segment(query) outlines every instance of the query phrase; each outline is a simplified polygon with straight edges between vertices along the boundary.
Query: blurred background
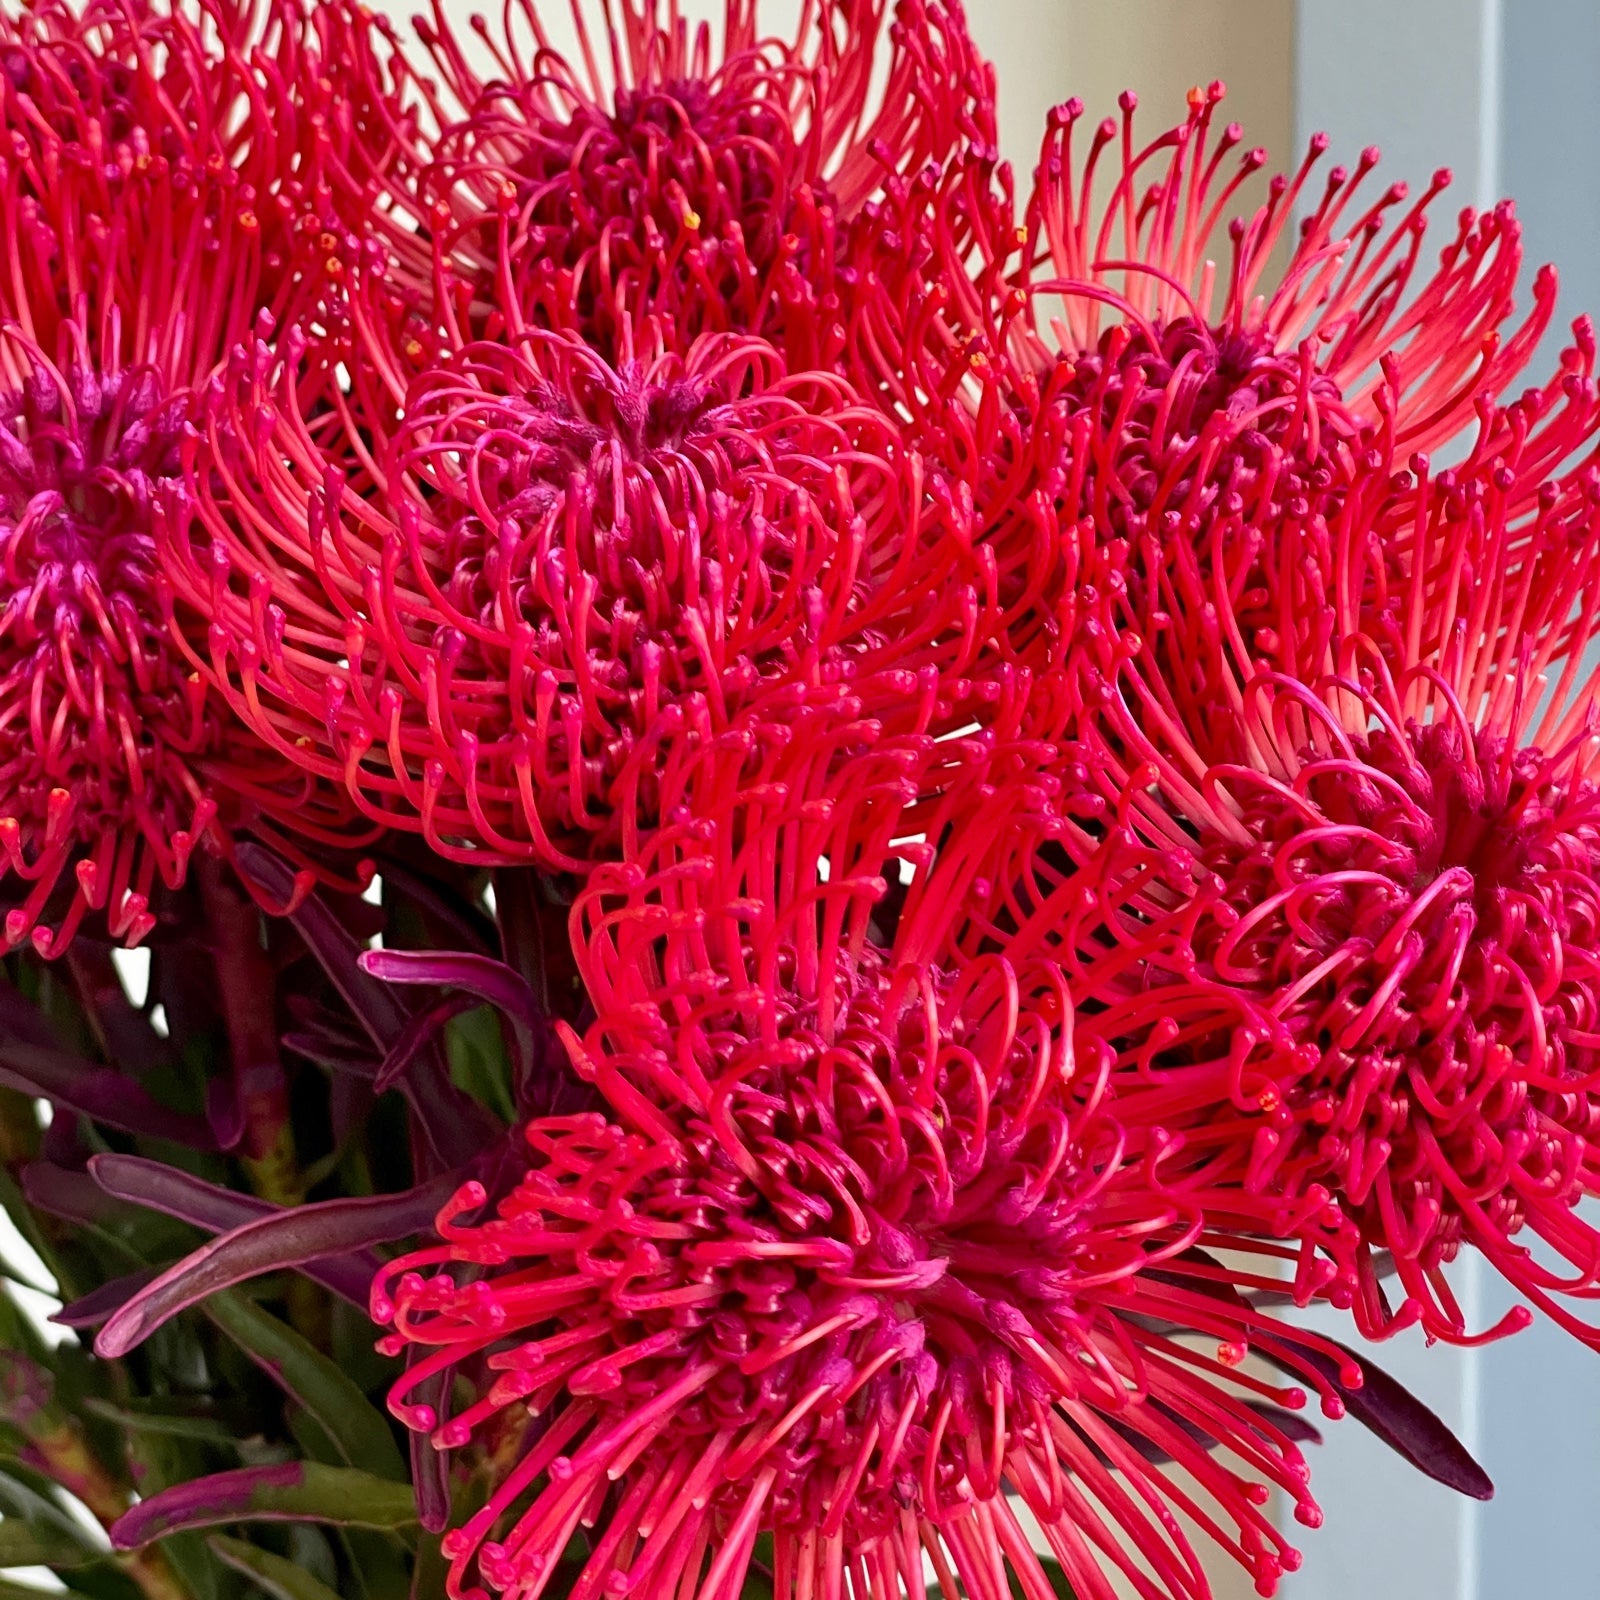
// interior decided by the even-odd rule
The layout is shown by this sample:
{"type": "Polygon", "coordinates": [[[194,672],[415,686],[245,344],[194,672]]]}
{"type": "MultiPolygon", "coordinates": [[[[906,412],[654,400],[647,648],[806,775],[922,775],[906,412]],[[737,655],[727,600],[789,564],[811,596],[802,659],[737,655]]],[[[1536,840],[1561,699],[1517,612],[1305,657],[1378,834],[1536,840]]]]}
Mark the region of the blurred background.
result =
{"type": "MultiPolygon", "coordinates": [[[[1071,95],[1080,95],[1092,117],[1113,113],[1121,89],[1136,89],[1146,138],[1183,119],[1187,88],[1220,77],[1229,87],[1227,111],[1273,158],[1269,170],[1294,165],[1314,130],[1331,134],[1330,160],[1351,163],[1367,144],[1383,149],[1382,175],[1420,187],[1443,165],[1456,180],[1435,211],[1429,257],[1453,234],[1458,208],[1513,197],[1525,229],[1525,284],[1542,261],[1559,263],[1562,293],[1557,318],[1533,369],[1547,372],[1578,313],[1600,310],[1600,185],[1593,177],[1600,141],[1600,4],[1595,0],[967,0],[973,32],[999,66],[1002,141],[1021,178],[1031,173],[1046,109],[1071,95]]],[[[1282,1585],[1285,1600],[1484,1600],[1600,1595],[1593,1522],[1600,1499],[1600,1354],[1539,1322],[1523,1335],[1480,1351],[1423,1350],[1421,1339],[1401,1337],[1376,1351],[1379,1360],[1451,1424],[1498,1484],[1494,1501],[1475,1505],[1431,1484],[1351,1423],[1325,1426],[1325,1444],[1308,1449],[1315,1491],[1328,1517],[1322,1530],[1295,1530],[1305,1566],[1282,1585]]],[[[1461,1262],[1453,1278],[1476,1326],[1488,1326],[1506,1309],[1493,1276],[1461,1262]]],[[[1236,1574],[1216,1567],[1219,1600],[1252,1593],[1236,1574]]],[[[1338,1318],[1320,1324],[1337,1336],[1338,1318]]]]}

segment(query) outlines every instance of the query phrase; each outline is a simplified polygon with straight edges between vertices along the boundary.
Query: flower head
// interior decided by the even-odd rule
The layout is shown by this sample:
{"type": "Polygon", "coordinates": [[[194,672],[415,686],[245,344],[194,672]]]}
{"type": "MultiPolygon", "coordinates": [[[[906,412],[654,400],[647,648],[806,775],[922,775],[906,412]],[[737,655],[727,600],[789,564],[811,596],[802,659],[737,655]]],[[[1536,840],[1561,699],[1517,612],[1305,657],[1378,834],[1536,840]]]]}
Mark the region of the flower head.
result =
{"type": "MultiPolygon", "coordinates": [[[[1239,217],[1231,209],[1267,164],[1264,150],[1243,151],[1239,125],[1215,126],[1223,86],[1193,91],[1186,123],[1141,146],[1135,139],[1133,94],[1078,149],[1084,106],[1072,100],[1051,114],[1033,189],[1019,223],[1006,172],[976,148],[918,182],[892,186],[844,251],[857,275],[873,279],[846,369],[860,389],[912,423],[928,453],[964,465],[986,541],[994,546],[1015,649],[1036,665],[1065,657],[1075,636],[1084,585],[1128,584],[1152,652],[1165,653],[1171,635],[1215,629],[1213,548],[1228,541],[1253,547],[1324,500],[1345,459],[1368,449],[1374,432],[1398,458],[1435,449],[1473,425],[1479,400],[1514,383],[1549,323],[1556,285],[1548,268],[1535,277],[1533,309],[1513,322],[1522,243],[1511,205],[1464,211],[1430,275],[1423,265],[1428,216],[1451,177],[1442,170],[1414,201],[1400,182],[1366,199],[1378,151],[1314,184],[1328,141],[1318,134],[1298,170],[1270,178],[1264,203],[1239,217]]],[[[1280,627],[1245,598],[1235,606],[1248,642],[1256,627],[1280,627]]]]}
{"type": "Polygon", "coordinates": [[[1476,1248],[1527,1297],[1588,1340],[1596,1335],[1561,1298],[1593,1293],[1597,1237],[1574,1209],[1593,1188],[1597,824],[1595,683],[1588,656],[1600,611],[1600,492],[1592,337],[1583,325],[1556,381],[1504,408],[1481,403],[1478,433],[1463,464],[1437,472],[1422,453],[1395,471],[1394,395],[1302,513],[1262,525],[1259,540],[1217,537],[1189,556],[1211,559],[1211,639],[1196,629],[1158,659],[1128,614],[1108,619],[1079,657],[1079,772],[1109,800],[1099,837],[1071,841],[1083,883],[1058,860],[1031,888],[1088,907],[1075,943],[1093,969],[1115,947],[1121,967],[1101,998],[1121,1008],[1120,1116],[1182,1137],[1208,1215],[1239,1230],[1301,1237],[1300,1289],[1349,1301],[1369,1334],[1418,1318],[1432,1337],[1471,1338],[1443,1270],[1464,1245],[1476,1248]],[[1406,1301],[1391,1309],[1373,1270],[1376,1250],[1392,1253],[1406,1301]],[[1573,1269],[1554,1272],[1515,1236],[1528,1228],[1573,1269]],[[1251,632],[1240,615],[1248,606],[1284,624],[1251,632]]]}
{"type": "Polygon", "coordinates": [[[213,830],[220,803],[237,809],[269,797],[283,813],[305,812],[305,781],[238,733],[169,638],[157,530],[188,515],[184,485],[191,396],[228,344],[248,331],[258,305],[286,282],[281,230],[265,224],[275,153],[233,133],[229,113],[266,95],[247,68],[227,10],[195,20],[94,4],[79,14],[48,3],[3,26],[0,183],[0,551],[7,588],[0,629],[0,871],[25,885],[4,919],[5,947],[29,938],[47,955],[63,947],[86,912],[104,912],[112,936],[136,942],[151,926],[150,898],[158,880],[175,888],[200,837],[213,830]]]}
{"type": "MultiPolygon", "coordinates": [[[[480,75],[437,4],[418,29],[443,85],[394,94],[396,125],[438,124],[431,141],[416,133],[413,206],[451,284],[439,314],[460,325],[460,339],[535,326],[572,329],[613,362],[643,354],[658,341],[680,351],[703,332],[752,332],[772,338],[795,366],[825,366],[840,341],[833,234],[892,170],[913,170],[983,129],[993,143],[993,75],[972,46],[959,5],[901,4],[890,27],[886,0],[833,0],[804,8],[792,40],[764,34],[754,0],[728,6],[720,38],[655,0],[619,7],[573,7],[578,40],[570,58],[556,52],[533,5],[509,6],[504,28],[489,41],[493,72],[480,75]],[[873,64],[887,36],[887,77],[874,84],[873,64]],[[407,98],[426,101],[426,119],[406,109],[407,98]]],[[[397,236],[401,275],[431,287],[436,263],[397,236]]]]}
{"type": "MultiPolygon", "coordinates": [[[[955,505],[930,493],[921,459],[901,448],[892,427],[826,374],[788,374],[773,347],[755,339],[713,335],[676,354],[614,368],[569,335],[530,333],[511,343],[475,343],[413,383],[403,421],[367,474],[383,491],[370,497],[335,473],[318,452],[316,418],[299,418],[294,345],[279,372],[268,349],[239,362],[212,427],[233,468],[225,495],[196,484],[200,521],[173,544],[174,582],[209,622],[209,670],[243,719],[286,757],[347,788],[355,803],[379,823],[422,831],[440,853],[576,870],[655,824],[673,766],[735,725],[743,707],[772,688],[898,672],[889,694],[915,715],[917,671],[936,656],[955,678],[981,638],[978,568],[950,527],[955,505]]],[[[943,691],[946,714],[968,689],[958,682],[943,691]]]]}
{"type": "Polygon", "coordinates": [[[873,740],[818,788],[801,749],[723,813],[661,830],[638,864],[598,870],[574,911],[597,1020],[568,1050],[603,1098],[603,1111],[529,1125],[530,1172],[484,1219],[482,1189],[465,1188],[439,1221],[444,1244],[393,1264],[375,1287],[374,1312],[417,1357],[390,1404],[443,1450],[478,1442],[497,1461],[489,1502],[447,1538],[451,1594],[536,1595],[580,1524],[590,1537],[575,1592],[737,1593],[762,1535],[771,1535],[776,1591],[787,1598],[851,1580],[888,1597],[932,1562],[942,1581],[1001,1596],[1008,1567],[1030,1596],[1050,1592],[1008,1494],[1033,1512],[1074,1594],[1108,1598],[1116,1569],[1149,1596],[1208,1593],[1197,1559],[1170,1513],[1180,1507],[1249,1567],[1264,1594],[1296,1559],[1260,1508],[1270,1481],[1316,1522],[1287,1418],[1252,1401],[1297,1405],[1304,1395],[1233,1373],[1250,1339],[1305,1369],[1243,1300],[1220,1294],[1193,1246],[1202,1222],[1167,1194],[1156,1153],[1130,1166],[1103,1091],[1107,1058],[1078,1032],[1059,966],[1000,949],[955,969],[921,959],[982,856],[988,826],[1037,802],[1020,783],[992,786],[1016,754],[1003,736],[961,756],[937,741],[873,740]],[[455,1416],[414,1398],[417,1387],[449,1371],[474,1376],[479,1398],[455,1416]],[[899,908],[878,872],[890,842],[906,835],[901,858],[921,865],[899,908]]]}

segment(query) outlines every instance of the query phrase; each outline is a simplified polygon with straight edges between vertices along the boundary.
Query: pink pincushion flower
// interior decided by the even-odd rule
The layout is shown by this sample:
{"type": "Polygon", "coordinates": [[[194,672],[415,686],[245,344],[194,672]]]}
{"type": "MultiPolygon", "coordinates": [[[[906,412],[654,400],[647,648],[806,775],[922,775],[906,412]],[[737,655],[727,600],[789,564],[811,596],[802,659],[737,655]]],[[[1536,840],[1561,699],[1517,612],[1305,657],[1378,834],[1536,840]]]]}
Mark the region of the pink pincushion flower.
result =
{"type": "Polygon", "coordinates": [[[600,1014],[571,1057],[604,1098],[602,1111],[530,1124],[531,1171],[482,1221],[485,1192],[469,1186],[439,1219],[445,1243],[392,1264],[374,1289],[374,1313],[416,1357],[390,1403],[446,1451],[477,1441],[495,1460],[489,1502],[446,1539],[451,1595],[538,1593],[580,1524],[590,1539],[575,1592],[730,1595],[743,1585],[759,1534],[771,1534],[779,1595],[827,1592],[849,1574],[872,1595],[919,1583],[922,1563],[986,1596],[1051,1593],[1009,1494],[1032,1511],[1075,1594],[1109,1598],[1117,1571],[1148,1596],[1207,1594],[1206,1579],[1170,1512],[1180,1508],[1250,1568],[1263,1594],[1296,1559],[1260,1508],[1273,1482],[1314,1525],[1303,1464],[1270,1403],[1298,1405],[1304,1397],[1234,1371],[1250,1341],[1330,1390],[1260,1314],[1214,1289],[1213,1267],[1191,1250],[1202,1219],[1164,1184],[1158,1152],[1128,1165],[1102,1077],[1110,1062],[1072,1005],[1058,965],[999,947],[954,969],[920,958],[959,907],[992,827],[1028,816],[1039,797],[1013,778],[1015,721],[972,749],[860,733],[857,754],[825,779],[800,741],[730,807],[661,830],[636,864],[599,868],[574,908],[578,955],[600,1014]],[[418,1388],[447,1372],[473,1376],[478,1398],[454,1416],[418,1399],[418,1388]],[[920,868],[902,907],[888,895],[879,868],[893,842],[920,868]],[[1176,1336],[1184,1330],[1223,1348],[1220,1359],[1176,1336]]]}
{"type": "MultiPolygon", "coordinates": [[[[1378,152],[1366,150],[1355,169],[1333,168],[1317,198],[1313,178],[1327,141],[1318,135],[1298,171],[1270,179],[1267,201],[1249,215],[1229,220],[1242,185],[1265,166],[1265,151],[1237,152],[1242,130],[1214,128],[1222,87],[1193,92],[1187,122],[1141,147],[1133,139],[1134,96],[1097,128],[1082,159],[1072,145],[1084,108],[1073,100],[1053,114],[1020,228],[1005,170],[976,148],[919,181],[890,186],[842,251],[864,283],[848,370],[860,389],[912,423],[923,448],[963,470],[997,562],[1015,650],[1036,665],[1066,656],[1092,551],[1133,589],[1152,651],[1166,650],[1165,629],[1203,631],[1214,626],[1210,549],[1223,536],[1259,543],[1276,523],[1301,517],[1379,430],[1400,455],[1431,450],[1472,426],[1479,398],[1514,383],[1548,324],[1556,285],[1548,269],[1536,276],[1532,312],[1508,332],[1521,260],[1520,232],[1509,203],[1482,214],[1466,209],[1430,276],[1422,268],[1428,211],[1450,180],[1444,171],[1410,204],[1403,183],[1362,204],[1378,152]]],[[[1267,623],[1246,599],[1238,608],[1245,638],[1267,623]]]]}
{"type": "Polygon", "coordinates": [[[188,517],[184,457],[192,433],[190,397],[230,341],[245,334],[261,301],[285,291],[283,236],[261,221],[275,152],[235,140],[228,114],[267,94],[245,65],[231,10],[197,22],[105,5],[78,14],[46,4],[2,28],[0,211],[0,549],[6,586],[0,628],[0,870],[25,886],[4,919],[6,949],[30,937],[43,954],[59,952],[87,912],[104,913],[111,936],[135,942],[152,926],[151,897],[158,882],[176,888],[200,837],[217,833],[217,810],[266,809],[299,818],[313,835],[337,821],[341,807],[313,801],[306,780],[230,724],[168,635],[166,593],[156,554],[158,529],[188,517]]]}
{"type": "MultiPolygon", "coordinates": [[[[959,5],[901,4],[890,27],[886,0],[833,0],[803,8],[792,40],[765,33],[755,0],[728,5],[719,34],[655,0],[617,7],[573,7],[577,48],[569,60],[554,48],[533,5],[512,6],[488,43],[494,66],[482,73],[438,6],[416,25],[443,85],[406,81],[402,62],[389,95],[397,138],[413,145],[412,165],[394,198],[413,211],[462,297],[446,296],[439,315],[461,322],[460,340],[533,326],[570,328],[614,362],[661,341],[680,351],[704,332],[752,332],[771,337],[795,366],[825,366],[840,340],[832,242],[839,219],[854,214],[890,169],[915,170],[968,137],[994,137],[992,72],[972,46],[959,5]],[[886,40],[886,76],[873,82],[874,62],[886,40]]],[[[435,281],[426,243],[394,234],[400,276],[425,289],[435,281]]]]}
{"type": "Polygon", "coordinates": [[[1467,460],[1439,472],[1420,454],[1396,471],[1398,398],[1378,392],[1379,417],[1297,514],[1242,528],[1243,508],[1232,505],[1188,552],[1214,600],[1206,628],[1171,629],[1157,650],[1145,646],[1135,580],[1103,587],[1124,611],[1079,634],[1075,690],[1057,701],[1081,733],[1075,777],[1107,801],[1102,838],[1069,839],[1071,860],[1042,861],[1030,893],[1077,901],[1083,918],[1068,965],[1082,999],[1112,946],[1122,959],[1098,997],[1120,1008],[1118,1103],[1124,1120],[1182,1134],[1198,1197],[1219,1227],[1300,1237],[1299,1289],[1349,1302],[1369,1335],[1418,1319],[1432,1337],[1472,1338],[1444,1271],[1463,1246],[1476,1248],[1526,1297],[1586,1340],[1596,1333],[1565,1300],[1593,1294],[1597,1235],[1574,1209],[1594,1189],[1597,823],[1595,682],[1588,656],[1600,614],[1600,484],[1592,338],[1585,324],[1557,379],[1503,409],[1483,402],[1467,460]],[[1393,1254],[1405,1300],[1391,1307],[1373,1269],[1376,1250],[1393,1254]],[[1571,1270],[1548,1268],[1516,1236],[1534,1232],[1571,1270]]]}
{"type": "Polygon", "coordinates": [[[671,768],[736,723],[744,706],[771,688],[853,674],[901,673],[887,692],[914,713],[916,673],[936,657],[952,683],[942,692],[947,713],[969,690],[959,679],[982,639],[979,565],[950,526],[960,521],[954,501],[931,494],[923,463],[836,378],[786,372],[774,349],[758,340],[710,336],[678,355],[614,369],[570,336],[531,333],[511,344],[476,343],[414,382],[400,426],[369,469],[381,492],[367,497],[355,463],[351,493],[318,450],[318,414],[301,419],[295,340],[279,375],[266,348],[240,362],[214,413],[213,440],[230,467],[225,486],[197,482],[198,521],[175,529],[168,563],[179,592],[209,621],[207,669],[239,715],[282,755],[346,789],[365,814],[386,825],[419,830],[444,855],[572,869],[616,851],[656,820],[671,768]]]}

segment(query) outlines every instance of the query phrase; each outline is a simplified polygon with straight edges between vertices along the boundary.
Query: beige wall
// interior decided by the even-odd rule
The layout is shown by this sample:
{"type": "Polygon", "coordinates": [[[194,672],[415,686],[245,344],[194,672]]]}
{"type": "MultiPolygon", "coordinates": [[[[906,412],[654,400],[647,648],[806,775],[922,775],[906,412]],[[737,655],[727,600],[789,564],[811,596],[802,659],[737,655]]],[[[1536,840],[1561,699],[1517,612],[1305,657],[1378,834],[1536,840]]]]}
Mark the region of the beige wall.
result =
{"type": "Polygon", "coordinates": [[[1228,84],[1230,119],[1243,123],[1247,145],[1266,145],[1276,166],[1291,163],[1300,153],[1290,149],[1293,128],[1294,8],[1290,0],[968,0],[968,14],[975,35],[999,68],[1002,147],[1024,183],[1031,173],[1048,107],[1077,94],[1096,118],[1115,112],[1117,94],[1133,87],[1140,96],[1140,124],[1151,136],[1184,118],[1187,89],[1219,78],[1228,84]]]}

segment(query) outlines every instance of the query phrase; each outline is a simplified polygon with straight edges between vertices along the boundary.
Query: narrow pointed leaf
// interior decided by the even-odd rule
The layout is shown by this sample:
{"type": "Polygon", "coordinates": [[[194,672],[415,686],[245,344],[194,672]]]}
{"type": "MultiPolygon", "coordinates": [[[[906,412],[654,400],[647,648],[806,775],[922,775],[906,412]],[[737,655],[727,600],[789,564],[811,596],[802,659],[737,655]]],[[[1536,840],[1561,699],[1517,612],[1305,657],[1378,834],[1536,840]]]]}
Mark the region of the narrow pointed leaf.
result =
{"type": "Polygon", "coordinates": [[[169,1319],[213,1293],[263,1274],[405,1238],[431,1226],[439,1207],[457,1185],[452,1181],[401,1194],[327,1201],[257,1218],[221,1235],[170,1268],[134,1296],[105,1324],[94,1345],[101,1357],[116,1358],[129,1352],[169,1319]]]}
{"type": "MultiPolygon", "coordinates": [[[[51,1593],[38,1586],[14,1582],[0,1577],[0,1600],[51,1600],[51,1593]]],[[[70,1584],[65,1587],[65,1594],[74,1596],[83,1595],[86,1591],[70,1584]]],[[[66,1571],[74,1570],[67,1567],[66,1571]]]]}
{"type": "Polygon", "coordinates": [[[206,1119],[176,1112],[160,1104],[131,1078],[67,1053],[0,1034],[0,1083],[134,1136],[162,1139],[204,1151],[216,1148],[206,1119]]]}
{"type": "Polygon", "coordinates": [[[112,1227],[130,1215],[124,1203],[111,1194],[88,1174],[42,1160],[30,1162],[20,1173],[22,1191],[30,1205],[56,1218],[89,1227],[112,1227]]]}
{"type": "Polygon", "coordinates": [[[409,1487],[354,1470],[303,1461],[274,1465],[241,1468],[176,1485],[151,1496],[123,1516],[110,1531],[113,1542],[120,1550],[134,1549],[175,1533],[240,1521],[317,1522],[347,1527],[395,1529],[416,1524],[418,1513],[409,1487]]]}
{"type": "Polygon", "coordinates": [[[203,1305],[207,1315],[301,1406],[320,1423],[346,1464],[391,1480],[406,1481],[406,1469],[388,1422],[340,1367],[290,1327],[243,1296],[226,1292],[211,1296],[203,1305]]]}
{"type": "MultiPolygon", "coordinates": [[[[379,1049],[386,1052],[399,1036],[409,1017],[409,1009],[391,989],[362,970],[357,962],[363,947],[316,895],[308,896],[290,915],[291,922],[379,1049]]],[[[273,853],[251,841],[240,842],[236,852],[238,868],[268,893],[286,903],[294,889],[294,872],[273,853]]]]}
{"type": "Polygon", "coordinates": [[[0,1521],[0,1568],[43,1566],[53,1569],[70,1569],[105,1559],[102,1554],[88,1549],[80,1542],[56,1528],[28,1522],[9,1516],[0,1521]]]}
{"type": "Polygon", "coordinates": [[[535,1069],[539,1042],[547,1038],[551,1029],[532,988],[523,977],[501,961],[469,953],[381,949],[364,952],[359,959],[363,970],[393,984],[426,985],[459,989],[496,1008],[509,1018],[521,1057],[523,1077],[535,1069]]]}
{"type": "Polygon", "coordinates": [[[340,1600],[340,1596],[297,1563],[239,1539],[220,1534],[210,1536],[207,1542],[215,1555],[226,1565],[246,1577],[273,1600],[340,1600]]]}
{"type": "MultiPolygon", "coordinates": [[[[1323,1375],[1339,1395],[1351,1416],[1424,1474],[1469,1497],[1480,1500],[1492,1499],[1495,1490],[1489,1476],[1441,1419],[1406,1388],[1366,1356],[1336,1344],[1361,1370],[1365,1380],[1359,1388],[1346,1385],[1340,1378],[1340,1362],[1324,1350],[1294,1342],[1287,1330],[1279,1330],[1277,1336],[1295,1344],[1296,1355],[1323,1375]]],[[[1276,1364],[1292,1372],[1281,1359],[1276,1364]]]]}
{"type": "MultiPolygon", "coordinates": [[[[269,1202],[218,1187],[165,1164],[134,1156],[102,1155],[90,1159],[89,1168],[95,1183],[108,1194],[162,1213],[214,1234],[240,1228],[253,1221],[289,1213],[269,1202]]],[[[297,1263],[286,1263],[338,1296],[364,1309],[371,1280],[380,1263],[377,1256],[363,1250],[297,1263]]]]}
{"type": "Polygon", "coordinates": [[[85,1527],[52,1499],[7,1472],[0,1472],[0,1530],[8,1526],[27,1529],[40,1540],[63,1540],[79,1551],[83,1559],[98,1559],[107,1554],[98,1534],[91,1535],[85,1527]]]}
{"type": "MultiPolygon", "coordinates": [[[[402,1036],[412,1012],[391,987],[368,974],[358,963],[363,948],[316,895],[309,896],[290,915],[291,922],[381,1053],[386,1056],[402,1036]]],[[[455,1169],[466,1165],[503,1131],[492,1116],[451,1082],[436,1049],[432,1052],[434,1070],[410,1070],[396,1086],[406,1097],[425,1136],[444,1166],[455,1169]]],[[[246,841],[237,846],[237,865],[268,894],[287,904],[295,877],[288,865],[259,845],[246,841]]]]}
{"type": "Polygon", "coordinates": [[[119,1405],[95,1396],[87,1396],[80,1402],[84,1411],[126,1432],[186,1440],[235,1450],[240,1442],[240,1429],[219,1417],[192,1408],[184,1409],[181,1401],[142,1400],[119,1405]]]}
{"type": "Polygon", "coordinates": [[[154,1281],[165,1269],[158,1265],[112,1279],[68,1304],[50,1316],[49,1321],[60,1326],[78,1329],[98,1327],[104,1323],[135,1294],[154,1281]]]}

